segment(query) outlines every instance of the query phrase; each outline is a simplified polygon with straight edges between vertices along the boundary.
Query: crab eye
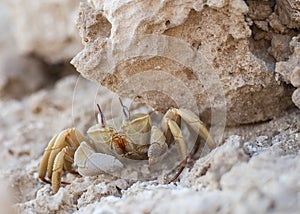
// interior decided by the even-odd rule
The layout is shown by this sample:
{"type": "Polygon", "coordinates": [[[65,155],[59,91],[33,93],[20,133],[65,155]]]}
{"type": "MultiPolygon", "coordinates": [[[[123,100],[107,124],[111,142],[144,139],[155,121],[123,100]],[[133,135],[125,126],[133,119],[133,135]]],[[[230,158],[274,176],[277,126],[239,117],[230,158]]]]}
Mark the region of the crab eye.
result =
{"type": "Polygon", "coordinates": [[[103,114],[101,109],[98,103],[97,105],[99,112],[97,115],[97,119],[99,124],[103,127],[105,126],[105,119],[104,114],[103,114]]]}
{"type": "Polygon", "coordinates": [[[127,107],[127,106],[124,105],[121,99],[122,98],[119,98],[120,104],[121,102],[122,109],[126,119],[129,120],[130,120],[130,113],[127,107]]]}
{"type": "Polygon", "coordinates": [[[123,112],[127,120],[130,120],[130,113],[127,107],[125,106],[123,106],[123,112]]]}

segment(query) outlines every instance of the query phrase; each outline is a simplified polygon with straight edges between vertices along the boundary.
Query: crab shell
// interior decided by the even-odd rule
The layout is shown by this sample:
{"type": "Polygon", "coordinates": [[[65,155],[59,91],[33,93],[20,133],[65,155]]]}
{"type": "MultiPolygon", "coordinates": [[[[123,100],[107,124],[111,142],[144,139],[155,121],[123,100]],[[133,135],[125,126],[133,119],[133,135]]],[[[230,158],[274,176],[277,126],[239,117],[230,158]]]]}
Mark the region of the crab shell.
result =
{"type": "Polygon", "coordinates": [[[74,157],[74,161],[78,168],[78,172],[82,175],[87,176],[96,175],[102,172],[110,173],[115,172],[123,168],[123,163],[119,160],[125,157],[136,160],[144,160],[148,159],[148,149],[150,145],[151,129],[151,119],[149,114],[134,114],[129,120],[124,120],[121,118],[116,118],[106,121],[105,127],[97,124],[89,128],[87,132],[88,135],[91,140],[89,142],[82,142],[76,151],[74,157]]]}

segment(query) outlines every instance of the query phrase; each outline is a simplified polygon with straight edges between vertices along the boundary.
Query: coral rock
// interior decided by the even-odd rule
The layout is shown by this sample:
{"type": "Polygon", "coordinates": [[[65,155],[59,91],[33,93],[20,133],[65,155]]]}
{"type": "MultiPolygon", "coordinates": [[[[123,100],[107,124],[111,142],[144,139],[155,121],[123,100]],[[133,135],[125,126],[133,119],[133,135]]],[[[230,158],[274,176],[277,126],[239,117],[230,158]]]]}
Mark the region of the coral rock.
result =
{"type": "Polygon", "coordinates": [[[297,89],[293,92],[292,99],[295,105],[299,108],[300,108],[300,88],[297,89]]]}
{"type": "Polygon", "coordinates": [[[298,65],[293,71],[291,75],[291,84],[295,87],[300,87],[300,68],[298,65]]]}
{"type": "Polygon", "coordinates": [[[277,3],[277,9],[280,19],[281,23],[289,27],[290,28],[300,28],[300,2],[297,0],[279,0],[275,3],[277,3]]]}
{"type": "MultiPolygon", "coordinates": [[[[251,51],[249,46],[250,28],[244,17],[249,12],[246,3],[240,0],[222,1],[189,1],[185,0],[156,2],[156,1],[125,1],[111,3],[110,1],[91,0],[87,3],[81,3],[77,24],[85,47],[71,62],[83,76],[105,86],[120,95],[148,103],[156,109],[163,111],[172,106],[188,108],[201,114],[203,120],[215,124],[224,125],[226,119],[228,125],[246,124],[266,120],[273,117],[291,105],[290,93],[285,86],[277,83],[272,72],[273,67],[258,58],[251,51]]],[[[260,20],[270,15],[270,5],[265,8],[267,15],[256,19],[260,20]]]]}

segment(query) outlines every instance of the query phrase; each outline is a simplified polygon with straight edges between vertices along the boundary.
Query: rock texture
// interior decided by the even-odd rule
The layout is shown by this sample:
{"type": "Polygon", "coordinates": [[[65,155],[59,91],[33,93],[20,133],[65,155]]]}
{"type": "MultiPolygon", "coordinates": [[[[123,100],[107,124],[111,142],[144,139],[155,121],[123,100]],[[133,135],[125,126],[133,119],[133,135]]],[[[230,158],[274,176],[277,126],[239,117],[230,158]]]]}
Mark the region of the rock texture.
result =
{"type": "Polygon", "coordinates": [[[17,47],[17,52],[23,54],[35,54],[42,58],[49,63],[55,63],[72,58],[80,49],[82,47],[76,29],[74,25],[74,21],[78,11],[78,6],[79,0],[65,0],[61,1],[53,0],[43,0],[39,1],[29,0],[24,1],[20,0],[11,0],[6,2],[10,5],[10,15],[12,22],[10,26],[16,41],[17,47]]]}
{"type": "Polygon", "coordinates": [[[292,54],[287,61],[278,62],[276,65],[276,70],[282,79],[284,81],[287,83],[291,83],[293,86],[298,88],[299,89],[295,90],[292,96],[292,99],[295,104],[299,109],[300,107],[300,92],[299,94],[300,88],[300,58],[300,37],[299,35],[295,37],[294,36],[290,43],[290,49],[291,49],[293,53],[292,54]]]}
{"type": "Polygon", "coordinates": [[[297,89],[293,92],[292,99],[295,104],[299,109],[300,107],[300,88],[297,89]]]}
{"type": "MultiPolygon", "coordinates": [[[[14,204],[14,210],[18,212],[35,213],[62,213],[66,212],[83,213],[168,213],[172,212],[189,213],[212,213],[297,213],[299,209],[299,197],[300,187],[298,181],[300,177],[299,161],[300,153],[300,138],[299,131],[300,125],[295,118],[300,116],[299,110],[295,110],[276,120],[257,126],[247,126],[246,129],[252,140],[247,141],[241,136],[230,134],[222,146],[218,147],[206,156],[201,158],[184,170],[180,177],[180,181],[172,184],[162,184],[158,180],[133,182],[128,179],[118,178],[103,174],[98,176],[88,177],[82,177],[69,174],[63,179],[71,180],[72,184],[61,188],[57,194],[52,195],[50,185],[38,182],[36,173],[39,159],[34,160],[21,169],[8,171],[4,174],[10,188],[13,183],[14,197],[20,203],[14,204]],[[265,130],[265,136],[258,134],[262,126],[265,130]],[[273,132],[278,129],[282,132],[273,132]]],[[[241,129],[233,128],[235,133],[242,133],[241,129]]],[[[63,80],[60,84],[66,84],[63,80]]]]}
{"type": "MultiPolygon", "coordinates": [[[[300,175],[299,170],[299,154],[293,155],[279,156],[280,149],[275,149],[275,145],[267,150],[247,161],[246,155],[240,147],[240,137],[236,136],[231,136],[224,145],[213,152],[208,158],[200,159],[195,165],[189,174],[191,188],[183,182],[176,185],[159,185],[152,182],[140,183],[136,183],[126,190],[122,192],[123,196],[121,198],[114,196],[103,198],[102,200],[84,208],[80,208],[76,213],[90,213],[94,212],[105,213],[130,213],[134,212],[143,213],[170,213],[174,212],[187,213],[277,213],[297,213],[300,204],[298,204],[300,187],[297,181],[300,175]],[[208,183],[202,183],[205,179],[208,183]]],[[[293,152],[298,150],[288,150],[293,152]]]]}
{"type": "Polygon", "coordinates": [[[281,13],[274,11],[274,1],[249,1],[245,2],[241,0],[219,1],[189,1],[185,0],[171,1],[136,1],[116,2],[92,0],[81,4],[77,25],[85,47],[72,61],[79,72],[85,77],[105,86],[123,96],[138,100],[144,100],[158,110],[164,111],[171,106],[187,107],[195,111],[199,111],[203,120],[211,123],[213,127],[217,124],[224,124],[226,119],[228,125],[246,124],[270,119],[291,105],[290,90],[283,84],[278,84],[274,77],[274,67],[276,61],[286,59],[290,54],[288,43],[292,36],[296,34],[296,30],[290,30],[281,23],[280,18],[281,13]]]}
{"type": "MultiPolygon", "coordinates": [[[[212,125],[210,130],[221,145],[206,155],[199,153],[191,160],[175,183],[165,184],[164,176],[176,173],[163,161],[158,163],[162,168],[158,176],[153,173],[151,178],[140,176],[152,172],[147,164],[144,168],[127,169],[120,177],[104,174],[88,177],[63,172],[63,180],[72,183],[61,187],[54,196],[49,185],[39,181],[37,172],[43,152],[52,136],[66,128],[76,126],[83,134],[95,121],[96,103],[100,104],[107,119],[117,116],[123,116],[117,95],[100,86],[79,76],[67,76],[52,84],[57,77],[52,71],[43,76],[44,68],[41,58],[48,62],[55,62],[71,57],[63,41],[72,46],[71,42],[65,37],[70,28],[65,27],[57,32],[57,27],[72,23],[61,17],[62,11],[73,11],[74,7],[63,6],[67,3],[73,5],[76,1],[14,1],[16,10],[15,25],[5,23],[7,11],[0,1],[0,143],[0,213],[225,213],[298,213],[300,209],[300,111],[297,107],[282,111],[291,103],[290,92],[294,91],[292,98],[296,105],[300,98],[299,79],[299,20],[297,15],[298,1],[249,1],[234,0],[182,1],[104,1],[89,0],[81,5],[78,23],[85,48],[73,61],[81,72],[87,77],[137,101],[145,100],[163,112],[169,106],[187,107],[201,113],[203,120],[209,121],[212,125]],[[6,34],[9,26],[19,29],[17,39],[38,57],[19,56],[12,41],[6,42],[12,35],[6,34]],[[233,125],[265,120],[272,117],[269,121],[225,128],[225,119],[233,125]],[[47,30],[36,30],[34,26],[44,27],[47,19],[47,30]],[[58,40],[49,39],[48,35],[54,35],[58,40]],[[10,87],[18,89],[16,95],[10,87]],[[16,26],[25,26],[22,31],[16,26]],[[281,115],[274,117],[281,111],[281,115]]],[[[133,110],[141,110],[141,105],[134,106],[128,98],[123,102],[133,110]]],[[[50,67],[46,68],[61,71],[61,66],[50,67]]],[[[170,154],[175,157],[175,146],[170,154]]],[[[183,127],[184,137],[187,130],[183,127]]]]}
{"type": "Polygon", "coordinates": [[[75,126],[84,133],[90,125],[94,123],[95,103],[100,103],[107,118],[121,115],[120,106],[116,95],[84,79],[72,75],[59,81],[53,89],[44,89],[29,96],[20,101],[14,100],[0,100],[1,110],[0,136],[1,146],[1,169],[0,180],[3,188],[0,195],[2,205],[0,211],[6,213],[91,213],[95,212],[106,213],[121,213],[144,212],[165,213],[177,211],[183,213],[215,212],[222,213],[277,213],[296,213],[299,209],[299,196],[300,188],[299,184],[300,136],[299,109],[293,109],[282,116],[269,122],[250,126],[234,127],[226,131],[224,145],[217,148],[207,155],[191,162],[181,175],[178,182],[171,184],[163,184],[162,179],[140,180],[128,179],[137,172],[130,171],[127,177],[119,178],[104,174],[90,177],[83,177],[67,173],[62,177],[66,181],[71,181],[71,185],[64,186],[53,196],[50,185],[39,181],[37,172],[43,151],[52,135],[67,127],[75,126]]]}

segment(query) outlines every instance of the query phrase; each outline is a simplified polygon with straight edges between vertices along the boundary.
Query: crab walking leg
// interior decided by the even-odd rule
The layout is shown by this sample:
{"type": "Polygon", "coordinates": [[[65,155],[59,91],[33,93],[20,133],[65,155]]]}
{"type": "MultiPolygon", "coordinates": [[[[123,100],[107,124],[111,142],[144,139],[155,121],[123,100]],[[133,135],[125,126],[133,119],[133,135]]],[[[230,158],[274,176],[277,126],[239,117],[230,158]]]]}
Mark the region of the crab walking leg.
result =
{"type": "Polygon", "coordinates": [[[181,153],[182,159],[181,164],[180,162],[180,167],[178,171],[174,176],[174,177],[169,180],[169,184],[170,183],[176,180],[181,173],[185,167],[187,163],[187,157],[188,159],[187,152],[187,146],[185,142],[184,141],[182,133],[180,128],[176,122],[172,120],[168,120],[167,124],[174,138],[177,145],[178,145],[180,153],[181,153]]]}
{"type": "Polygon", "coordinates": [[[163,131],[166,138],[166,142],[169,146],[173,141],[173,136],[168,126],[168,120],[171,120],[176,122],[178,126],[180,126],[181,120],[179,116],[180,115],[173,114],[175,113],[171,110],[168,110],[165,114],[163,118],[162,119],[161,127],[163,131]]]}
{"type": "Polygon", "coordinates": [[[161,130],[156,127],[157,126],[152,126],[151,130],[150,145],[149,149],[148,150],[148,155],[149,165],[156,163],[157,159],[167,151],[168,147],[168,146],[166,143],[166,138],[161,130]]]}
{"type": "Polygon", "coordinates": [[[206,141],[206,143],[210,149],[214,149],[216,147],[216,143],[215,142],[209,133],[209,132],[202,121],[201,121],[197,115],[195,115],[192,111],[185,109],[172,109],[172,110],[174,113],[179,115],[194,131],[198,133],[198,135],[206,141]]]}
{"type": "Polygon", "coordinates": [[[72,132],[70,132],[70,141],[71,147],[74,151],[75,153],[75,150],[79,147],[81,142],[86,141],[87,141],[87,140],[82,133],[75,128],[74,129],[73,127],[72,132]]]}
{"type": "Polygon", "coordinates": [[[52,190],[54,194],[58,191],[61,185],[62,170],[63,170],[64,163],[66,152],[66,148],[63,148],[57,155],[55,158],[53,166],[53,174],[51,179],[52,185],[52,190]]]}
{"type": "MultiPolygon", "coordinates": [[[[78,172],[74,170],[72,165],[74,161],[74,160],[72,157],[73,161],[71,162],[68,160],[71,159],[68,154],[66,157],[65,155],[64,164],[64,169],[68,172],[74,174],[78,174],[78,172]]],[[[64,183],[69,183],[67,182],[61,182],[64,183]]]]}
{"type": "Polygon", "coordinates": [[[58,135],[55,135],[50,141],[46,149],[45,148],[45,152],[42,158],[41,164],[40,164],[38,172],[39,178],[43,181],[47,183],[52,183],[46,179],[45,178],[47,171],[47,166],[51,151],[52,151],[52,148],[56,140],[58,135]]]}
{"type": "Polygon", "coordinates": [[[190,153],[190,154],[189,158],[193,158],[194,156],[198,151],[198,150],[204,146],[204,144],[201,144],[201,138],[198,134],[198,136],[194,145],[190,153]]]}
{"type": "Polygon", "coordinates": [[[47,169],[48,178],[51,180],[52,174],[52,172],[54,161],[58,153],[66,146],[66,142],[65,139],[68,134],[70,130],[71,129],[67,129],[63,131],[57,136],[57,137],[54,144],[51,148],[51,152],[49,157],[47,169]]]}
{"type": "Polygon", "coordinates": [[[73,150],[72,154],[77,149],[80,144],[80,140],[85,139],[81,133],[75,128],[70,128],[72,129],[67,129],[61,132],[57,137],[54,144],[51,148],[51,152],[49,157],[47,169],[48,178],[51,179],[52,175],[52,172],[54,161],[56,157],[61,150],[67,146],[68,146],[69,150],[73,150]]]}

